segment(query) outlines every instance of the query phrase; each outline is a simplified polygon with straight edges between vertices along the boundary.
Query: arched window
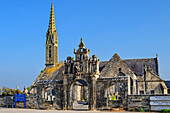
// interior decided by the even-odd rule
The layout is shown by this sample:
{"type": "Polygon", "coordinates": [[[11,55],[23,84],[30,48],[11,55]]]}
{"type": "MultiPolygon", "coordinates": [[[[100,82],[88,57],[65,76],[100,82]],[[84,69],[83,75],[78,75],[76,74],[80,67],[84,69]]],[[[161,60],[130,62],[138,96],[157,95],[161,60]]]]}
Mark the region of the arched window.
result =
{"type": "Polygon", "coordinates": [[[83,54],[80,54],[80,60],[83,60],[84,58],[83,54]]]}
{"type": "Polygon", "coordinates": [[[49,59],[51,59],[51,46],[49,46],[49,59]]]}

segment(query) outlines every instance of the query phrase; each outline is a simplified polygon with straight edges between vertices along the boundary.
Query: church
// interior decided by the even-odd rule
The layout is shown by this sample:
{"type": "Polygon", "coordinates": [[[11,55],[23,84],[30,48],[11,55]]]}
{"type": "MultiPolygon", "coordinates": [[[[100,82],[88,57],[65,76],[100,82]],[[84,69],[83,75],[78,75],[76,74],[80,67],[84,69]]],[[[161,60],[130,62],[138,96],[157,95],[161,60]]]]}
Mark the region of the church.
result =
{"type": "Polygon", "coordinates": [[[87,104],[89,110],[97,110],[108,106],[109,101],[113,100],[115,104],[118,103],[122,107],[127,108],[128,104],[128,95],[146,95],[167,94],[167,87],[164,80],[160,78],[159,71],[159,64],[158,55],[156,54],[154,58],[128,59],[123,59],[116,53],[111,57],[109,61],[101,61],[95,54],[89,57],[90,51],[84,43],[81,37],[80,43],[77,48],[73,50],[74,56],[68,56],[64,62],[59,62],[58,57],[58,48],[59,48],[57,31],[55,26],[54,7],[52,2],[50,18],[48,29],[46,33],[46,60],[44,68],[33,83],[30,93],[37,96],[38,108],[45,108],[53,106],[54,108],[62,110],[66,110],[73,109],[74,103],[79,102],[83,102],[87,104]]]}

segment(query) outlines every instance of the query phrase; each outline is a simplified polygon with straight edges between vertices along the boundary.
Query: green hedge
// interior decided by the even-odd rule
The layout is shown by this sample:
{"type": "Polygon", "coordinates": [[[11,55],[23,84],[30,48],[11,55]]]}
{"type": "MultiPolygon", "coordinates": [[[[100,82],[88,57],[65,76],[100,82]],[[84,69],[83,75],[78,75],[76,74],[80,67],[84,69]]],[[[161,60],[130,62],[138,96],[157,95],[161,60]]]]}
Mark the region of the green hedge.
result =
{"type": "Polygon", "coordinates": [[[161,112],[165,113],[170,112],[170,109],[162,109],[161,112]]]}

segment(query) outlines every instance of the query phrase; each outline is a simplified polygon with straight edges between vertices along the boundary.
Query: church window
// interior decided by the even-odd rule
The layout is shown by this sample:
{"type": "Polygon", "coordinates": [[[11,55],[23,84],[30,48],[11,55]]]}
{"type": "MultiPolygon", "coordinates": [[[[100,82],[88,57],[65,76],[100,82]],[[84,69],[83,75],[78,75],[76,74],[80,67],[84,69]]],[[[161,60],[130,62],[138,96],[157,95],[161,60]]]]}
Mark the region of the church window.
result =
{"type": "Polygon", "coordinates": [[[51,46],[49,46],[49,58],[51,58],[51,46]]]}
{"type": "Polygon", "coordinates": [[[55,96],[56,93],[53,89],[52,91],[52,95],[55,96]]]}

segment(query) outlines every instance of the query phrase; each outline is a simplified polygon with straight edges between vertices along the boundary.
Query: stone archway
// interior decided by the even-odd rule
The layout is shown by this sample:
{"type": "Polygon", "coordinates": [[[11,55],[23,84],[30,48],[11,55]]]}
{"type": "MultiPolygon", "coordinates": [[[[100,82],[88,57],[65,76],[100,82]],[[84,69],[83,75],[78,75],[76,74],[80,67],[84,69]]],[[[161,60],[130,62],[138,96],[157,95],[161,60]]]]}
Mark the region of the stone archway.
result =
{"type": "Polygon", "coordinates": [[[76,81],[81,80],[85,81],[87,83],[88,89],[88,109],[91,110],[95,110],[96,108],[96,82],[97,78],[93,75],[76,75],[70,76],[64,75],[64,90],[65,100],[63,109],[66,110],[73,109],[73,96],[72,91],[73,93],[73,87],[76,81]]]}
{"type": "Polygon", "coordinates": [[[70,93],[69,97],[70,95],[70,100],[67,102],[69,102],[68,104],[70,105],[71,109],[84,110],[88,110],[90,105],[89,100],[90,102],[89,94],[90,96],[89,91],[89,86],[86,80],[82,79],[75,79],[70,86],[70,93]]]}
{"type": "Polygon", "coordinates": [[[63,109],[63,100],[64,102],[63,93],[63,81],[57,80],[51,81],[43,80],[39,80],[36,86],[37,92],[36,97],[37,95],[37,100],[38,106],[36,106],[40,109],[54,108],[59,110],[63,109]],[[47,94],[48,93],[50,94],[47,94]]]}
{"type": "Polygon", "coordinates": [[[126,76],[117,76],[119,77],[109,78],[98,78],[97,82],[97,86],[98,86],[96,94],[98,95],[96,95],[97,99],[96,98],[97,102],[96,100],[97,104],[97,109],[102,109],[108,107],[108,103],[107,92],[105,92],[109,89],[108,88],[114,85],[116,86],[114,87],[118,89],[117,90],[116,92],[119,94],[120,94],[118,98],[119,101],[116,102],[120,105],[117,106],[122,106],[126,108],[127,106],[127,100],[128,88],[128,84],[129,78],[126,76]]]}
{"type": "Polygon", "coordinates": [[[85,48],[85,43],[84,45],[83,40],[81,37],[81,41],[78,47],[80,48],[76,49],[78,50],[74,49],[75,59],[72,57],[68,56],[67,58],[68,59],[64,61],[65,69],[64,73],[63,74],[63,82],[64,96],[64,100],[63,109],[65,110],[72,109],[72,102],[69,102],[73,99],[70,99],[70,93],[72,93],[72,91],[70,91],[70,88],[73,84],[77,79],[82,79],[86,81],[88,85],[89,97],[89,109],[91,110],[95,110],[96,108],[96,85],[97,77],[98,79],[100,74],[99,69],[99,65],[100,61],[97,57],[96,55],[92,55],[89,59],[90,49],[85,48]]]}

